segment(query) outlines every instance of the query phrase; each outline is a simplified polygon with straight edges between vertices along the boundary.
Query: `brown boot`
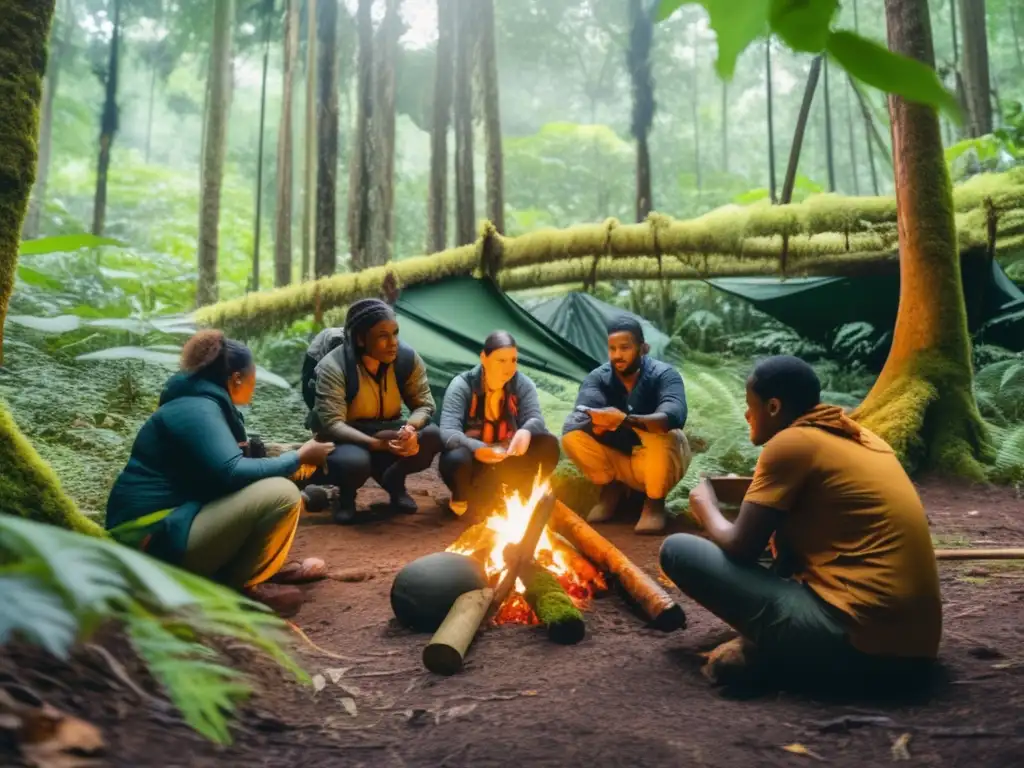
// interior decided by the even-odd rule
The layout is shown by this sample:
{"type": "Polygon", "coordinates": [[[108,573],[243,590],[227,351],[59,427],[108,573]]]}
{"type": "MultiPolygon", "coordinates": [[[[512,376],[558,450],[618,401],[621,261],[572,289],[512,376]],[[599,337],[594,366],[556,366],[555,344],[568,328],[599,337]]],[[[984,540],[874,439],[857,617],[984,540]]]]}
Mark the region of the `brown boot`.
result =
{"type": "Polygon", "coordinates": [[[640,518],[634,529],[637,534],[646,535],[656,535],[663,532],[667,524],[664,499],[649,499],[645,500],[640,518]]]}
{"type": "Polygon", "coordinates": [[[299,612],[305,600],[302,591],[296,587],[266,582],[255,586],[243,589],[243,594],[251,600],[264,604],[282,618],[291,618],[299,612]]]}
{"type": "Polygon", "coordinates": [[[700,672],[714,685],[729,685],[739,683],[748,682],[753,679],[755,648],[750,642],[741,637],[737,637],[720,645],[705,655],[707,660],[700,672]]]}
{"type": "Polygon", "coordinates": [[[610,521],[614,518],[619,504],[624,494],[624,487],[619,482],[613,482],[602,487],[599,501],[591,510],[587,516],[586,521],[591,524],[598,524],[610,521]]]}

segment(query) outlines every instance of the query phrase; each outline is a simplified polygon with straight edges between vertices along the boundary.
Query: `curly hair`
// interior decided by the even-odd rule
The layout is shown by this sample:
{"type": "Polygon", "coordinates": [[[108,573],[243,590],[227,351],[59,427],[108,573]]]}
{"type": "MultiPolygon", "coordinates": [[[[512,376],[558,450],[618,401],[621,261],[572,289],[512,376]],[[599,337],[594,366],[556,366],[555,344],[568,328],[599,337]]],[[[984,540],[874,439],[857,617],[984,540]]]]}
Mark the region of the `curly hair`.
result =
{"type": "Polygon", "coordinates": [[[225,337],[223,331],[207,329],[198,332],[187,341],[182,350],[180,365],[182,371],[190,375],[202,377],[224,386],[232,374],[252,368],[254,362],[251,352],[245,344],[225,337]]]}

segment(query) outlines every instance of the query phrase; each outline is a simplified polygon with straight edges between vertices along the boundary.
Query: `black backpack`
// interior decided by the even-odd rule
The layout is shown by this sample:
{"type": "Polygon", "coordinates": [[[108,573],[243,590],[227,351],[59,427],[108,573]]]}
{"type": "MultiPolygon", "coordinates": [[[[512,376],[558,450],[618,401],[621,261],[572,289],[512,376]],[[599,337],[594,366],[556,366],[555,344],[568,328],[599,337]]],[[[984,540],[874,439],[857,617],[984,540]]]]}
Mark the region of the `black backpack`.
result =
{"type": "MultiPolygon", "coordinates": [[[[315,403],[317,366],[329,354],[339,347],[344,346],[346,340],[344,330],[340,328],[329,328],[320,332],[312,341],[307,349],[302,366],[301,382],[302,396],[309,409],[313,410],[315,403]]],[[[404,392],[405,386],[412,373],[415,363],[415,351],[400,341],[398,355],[394,364],[396,377],[399,389],[404,392]]],[[[358,379],[357,363],[350,350],[346,349],[341,352],[344,357],[344,368],[346,376],[346,402],[351,403],[358,391],[358,379]]]]}

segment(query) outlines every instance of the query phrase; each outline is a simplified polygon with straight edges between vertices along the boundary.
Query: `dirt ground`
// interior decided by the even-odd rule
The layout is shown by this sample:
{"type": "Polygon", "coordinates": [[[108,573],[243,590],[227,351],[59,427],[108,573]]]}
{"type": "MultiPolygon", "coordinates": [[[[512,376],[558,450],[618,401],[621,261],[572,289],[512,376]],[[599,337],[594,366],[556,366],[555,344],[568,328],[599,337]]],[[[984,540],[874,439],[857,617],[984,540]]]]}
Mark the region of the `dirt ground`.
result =
{"type": "MultiPolygon", "coordinates": [[[[943,677],[929,694],[901,701],[843,701],[779,691],[739,698],[709,686],[699,672],[700,653],[729,636],[726,626],[673,590],[689,615],[688,629],[668,634],[648,630],[614,593],[596,602],[587,616],[587,638],[577,646],[555,646],[537,628],[506,626],[489,629],[476,639],[462,673],[447,679],[424,670],[419,657],[428,636],[411,634],[393,623],[388,594],[394,574],[412,558],[447,547],[465,526],[440,509],[432,499],[445,496],[435,475],[413,478],[409,487],[421,504],[421,513],[360,527],[337,527],[312,515],[301,526],[296,553],[324,557],[347,581],[332,579],[308,587],[310,601],[296,620],[317,645],[350,660],[327,658],[305,644],[297,651],[305,667],[328,681],[319,693],[289,682],[262,663],[243,660],[259,680],[259,693],[242,712],[233,747],[217,749],[187,729],[178,719],[155,711],[93,660],[63,665],[28,654],[0,657],[0,682],[25,684],[47,701],[100,725],[109,746],[106,766],[150,766],[382,766],[587,766],[795,766],[825,761],[835,766],[883,765],[894,761],[893,745],[902,735],[911,764],[939,766],[1017,766],[1024,744],[1024,564],[947,562],[940,565],[947,621],[941,655],[943,677]]],[[[920,486],[939,547],[1024,545],[1024,500],[1011,488],[962,488],[932,480],[920,486]]],[[[646,570],[656,574],[659,538],[634,537],[627,522],[608,528],[608,536],[646,570]]],[[[19,765],[16,757],[0,743],[0,766],[19,765]]],[[[376,501],[381,491],[370,489],[360,501],[376,501]]],[[[136,663],[131,673],[149,686],[136,663]]]]}

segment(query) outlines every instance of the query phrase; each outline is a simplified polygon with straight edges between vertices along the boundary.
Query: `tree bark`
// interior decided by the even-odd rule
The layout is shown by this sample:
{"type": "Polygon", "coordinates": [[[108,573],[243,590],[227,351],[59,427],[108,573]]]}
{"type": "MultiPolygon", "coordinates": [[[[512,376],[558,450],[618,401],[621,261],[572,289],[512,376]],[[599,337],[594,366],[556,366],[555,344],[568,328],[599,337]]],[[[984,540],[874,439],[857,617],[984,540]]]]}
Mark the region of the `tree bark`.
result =
{"type": "Polygon", "coordinates": [[[259,291],[260,281],[260,254],[262,219],[264,145],[266,110],[266,97],[269,62],[271,26],[275,0],[263,0],[262,12],[264,28],[264,48],[261,79],[260,111],[258,134],[256,190],[254,225],[254,241],[252,261],[251,291],[259,291]]]}
{"type": "Polygon", "coordinates": [[[338,0],[319,0],[318,68],[319,94],[317,129],[318,162],[317,168],[315,262],[314,269],[316,278],[329,276],[336,271],[336,178],[338,162],[338,131],[339,125],[337,36],[338,32],[338,0]]]}
{"type": "Polygon", "coordinates": [[[50,38],[50,48],[46,74],[43,84],[43,102],[39,133],[37,173],[22,234],[23,239],[32,239],[39,236],[42,211],[45,206],[52,142],[53,108],[59,82],[62,59],[69,44],[73,25],[70,0],[64,0],[61,17],[54,23],[50,38]]]}
{"type": "Polygon", "coordinates": [[[198,275],[196,302],[199,307],[218,301],[218,261],[220,205],[226,147],[231,71],[231,41],[234,13],[233,0],[214,0],[214,17],[209,74],[210,84],[209,111],[206,128],[205,150],[200,207],[201,215],[198,255],[198,275]]]}
{"type": "MultiPolygon", "coordinates": [[[[861,95],[854,84],[852,78],[848,76],[848,84],[858,101],[864,120],[866,148],[873,193],[877,197],[880,193],[871,134],[872,126],[870,114],[862,100],[861,95]]],[[[853,0],[854,29],[859,35],[858,5],[857,0],[853,0]]],[[[950,0],[951,5],[956,0],[950,0]]]]}
{"type": "Polygon", "coordinates": [[[313,243],[313,234],[316,194],[316,165],[317,153],[316,148],[317,126],[316,101],[316,78],[317,0],[307,0],[306,8],[307,16],[306,87],[305,104],[306,110],[304,180],[303,187],[303,212],[301,246],[302,250],[300,282],[308,279],[311,274],[313,243]]]}
{"type": "Polygon", "coordinates": [[[632,85],[632,112],[631,133],[637,144],[636,167],[636,197],[635,216],[637,222],[644,221],[653,208],[651,173],[648,140],[655,108],[650,61],[650,55],[653,33],[652,19],[643,0],[629,0],[630,24],[630,41],[627,53],[627,63],[632,85]]]}
{"type": "Polygon", "coordinates": [[[503,157],[500,113],[499,84],[495,37],[494,0],[481,0],[480,11],[481,55],[480,59],[486,152],[486,192],[488,217],[499,233],[505,234],[503,183],[503,157]]]}
{"type": "Polygon", "coordinates": [[[474,242],[476,238],[475,177],[474,175],[472,75],[478,25],[475,0],[457,0],[454,105],[455,139],[456,246],[474,242]]]}
{"type": "Polygon", "coordinates": [[[765,44],[766,60],[766,92],[767,114],[768,146],[769,176],[769,184],[770,198],[773,204],[777,202],[776,187],[776,182],[773,109],[772,86],[772,74],[771,43],[769,39],[765,44]]]}
{"type": "Polygon", "coordinates": [[[117,94],[119,67],[119,52],[121,31],[120,18],[121,0],[114,0],[114,15],[112,36],[109,51],[108,65],[105,77],[105,97],[101,115],[101,128],[99,140],[99,151],[91,233],[98,236],[102,235],[104,230],[107,195],[107,182],[112,145],[118,126],[119,118],[117,100],[117,94]]]}
{"type": "Polygon", "coordinates": [[[965,94],[969,119],[968,125],[970,137],[978,137],[992,132],[993,121],[987,38],[985,0],[959,0],[963,51],[963,73],[965,94]]]}
{"type": "MultiPolygon", "coordinates": [[[[4,105],[4,130],[0,132],[0,365],[3,361],[3,328],[17,268],[19,240],[37,165],[36,137],[39,129],[39,110],[47,61],[47,42],[54,11],[54,1],[26,3],[15,0],[0,0],[0,74],[0,104],[4,105]]],[[[0,503],[0,513],[29,518],[93,535],[102,535],[102,529],[79,512],[74,503],[63,491],[53,470],[44,462],[18,427],[4,404],[0,402],[0,503]]]]}
{"type": "Polygon", "coordinates": [[[1016,55],[1018,69],[1024,70],[1024,52],[1021,45],[1020,36],[1018,31],[1015,7],[1012,0],[1008,4],[1009,22],[1016,55]]]}
{"type": "Polygon", "coordinates": [[[386,9],[373,50],[374,60],[372,90],[374,103],[373,114],[373,147],[377,150],[368,156],[371,188],[370,209],[371,213],[369,246],[365,266],[374,266],[386,263],[392,259],[395,146],[395,101],[396,69],[402,26],[399,10],[399,0],[386,0],[386,9]]]}
{"type": "Polygon", "coordinates": [[[293,117],[292,113],[294,80],[294,75],[298,45],[299,7],[300,0],[286,0],[285,21],[283,45],[283,82],[281,115],[278,136],[277,161],[277,179],[275,237],[275,286],[280,287],[290,284],[292,277],[292,235],[293,147],[292,137],[293,117]]]}
{"type": "Polygon", "coordinates": [[[428,228],[427,253],[439,252],[447,248],[448,194],[448,133],[452,110],[452,91],[454,71],[455,4],[450,0],[437,0],[438,35],[431,134],[431,156],[427,222],[428,228]]]}
{"type": "Polygon", "coordinates": [[[825,148],[829,192],[835,192],[836,188],[831,111],[831,106],[828,71],[828,61],[826,57],[822,59],[824,94],[825,148]]]}
{"type": "Polygon", "coordinates": [[[370,163],[373,156],[374,131],[373,127],[375,106],[373,102],[373,45],[372,0],[359,0],[356,21],[358,34],[357,89],[356,130],[349,164],[348,231],[352,270],[360,270],[368,266],[372,209],[370,203],[372,176],[370,163]]]}
{"type": "MultiPolygon", "coordinates": [[[[880,376],[853,417],[883,437],[909,466],[977,479],[985,477],[978,460],[990,456],[991,447],[974,398],[972,361],[953,208],[952,187],[943,153],[938,115],[934,109],[889,95],[900,252],[900,298],[891,351],[880,376]]],[[[889,48],[934,67],[934,53],[927,0],[885,0],[889,48]]]]}
{"type": "Polygon", "coordinates": [[[807,124],[822,67],[824,56],[820,55],[815,57],[812,61],[794,133],[788,165],[781,196],[779,202],[784,205],[789,204],[792,200],[802,147],[807,124]]]}
{"type": "Polygon", "coordinates": [[[855,141],[855,116],[850,96],[850,87],[848,83],[844,89],[845,111],[848,135],[847,137],[850,166],[850,176],[854,195],[859,197],[859,170],[857,162],[857,157],[855,141]]]}

